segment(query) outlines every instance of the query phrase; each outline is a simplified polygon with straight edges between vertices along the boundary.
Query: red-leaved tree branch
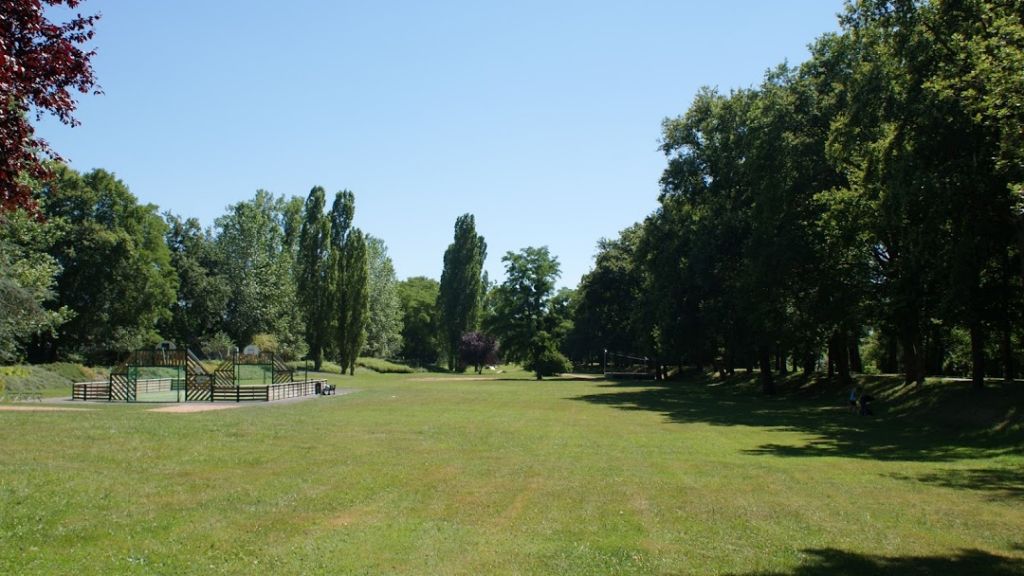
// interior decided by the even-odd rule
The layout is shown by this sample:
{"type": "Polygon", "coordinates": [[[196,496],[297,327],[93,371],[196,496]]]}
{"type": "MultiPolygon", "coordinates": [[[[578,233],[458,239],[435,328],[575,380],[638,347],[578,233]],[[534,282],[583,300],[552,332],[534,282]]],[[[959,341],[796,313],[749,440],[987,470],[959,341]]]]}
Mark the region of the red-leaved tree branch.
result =
{"type": "Polygon", "coordinates": [[[43,139],[36,137],[28,116],[33,113],[38,121],[46,113],[54,115],[64,124],[74,127],[78,122],[73,115],[77,104],[74,92],[100,94],[90,60],[95,54],[94,50],[86,51],[83,46],[94,37],[93,27],[100,15],[83,16],[78,14],[62,23],[51,22],[44,14],[45,6],[55,7],[63,5],[72,10],[78,7],[80,0],[0,0],[0,212],[20,208],[35,211],[29,180],[45,180],[49,175],[46,165],[47,159],[62,160],[43,139]]]}

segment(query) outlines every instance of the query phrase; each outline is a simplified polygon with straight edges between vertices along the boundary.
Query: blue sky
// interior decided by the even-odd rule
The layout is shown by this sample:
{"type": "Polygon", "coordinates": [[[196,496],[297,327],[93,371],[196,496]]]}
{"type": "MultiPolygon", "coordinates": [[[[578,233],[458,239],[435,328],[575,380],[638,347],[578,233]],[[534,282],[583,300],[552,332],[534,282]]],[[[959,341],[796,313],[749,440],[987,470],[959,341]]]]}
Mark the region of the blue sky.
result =
{"type": "Polygon", "coordinates": [[[591,265],[597,239],[611,236],[654,211],[664,158],[657,150],[662,118],[683,114],[700,86],[743,87],[758,84],[765,70],[787,59],[793,65],[806,59],[808,42],[835,28],[841,0],[618,2],[321,2],[85,0],[79,11],[103,13],[97,27],[95,69],[105,95],[81,97],[77,116],[83,125],[72,129],[46,119],[38,131],[80,171],[101,167],[115,172],[141,200],[210,225],[228,205],[251,197],[259,187],[277,194],[305,196],[313,185],[356,192],[356,226],[385,240],[400,278],[417,275],[439,277],[456,216],[470,211],[490,246],[486,267],[493,279],[503,279],[502,254],[528,246],[547,245],[562,263],[561,285],[574,287],[591,265]]]}

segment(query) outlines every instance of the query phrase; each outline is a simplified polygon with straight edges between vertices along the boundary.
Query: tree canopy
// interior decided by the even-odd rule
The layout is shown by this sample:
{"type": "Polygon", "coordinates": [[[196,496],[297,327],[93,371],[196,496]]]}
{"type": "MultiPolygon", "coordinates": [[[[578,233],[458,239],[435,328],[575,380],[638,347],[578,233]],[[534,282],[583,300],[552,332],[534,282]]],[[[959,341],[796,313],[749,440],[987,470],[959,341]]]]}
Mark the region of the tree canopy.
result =
{"type": "Polygon", "coordinates": [[[99,93],[91,61],[96,52],[82,47],[94,37],[93,27],[100,16],[78,14],[62,22],[53,22],[44,13],[44,6],[65,6],[71,10],[79,6],[80,0],[44,0],[40,1],[0,0],[0,12],[3,16],[0,26],[0,212],[17,208],[35,210],[30,180],[44,180],[52,176],[45,158],[60,159],[43,138],[37,138],[27,116],[33,111],[38,119],[45,113],[53,114],[61,123],[73,126],[79,124],[73,114],[77,106],[73,93],[99,93]]]}
{"type": "Polygon", "coordinates": [[[366,327],[366,342],[363,350],[369,356],[387,358],[397,355],[402,345],[402,307],[398,292],[398,285],[393,263],[387,252],[387,247],[382,239],[367,235],[368,290],[368,307],[366,327]]]}
{"type": "Polygon", "coordinates": [[[698,93],[684,115],[664,120],[661,148],[668,160],[657,211],[617,241],[601,244],[593,270],[581,282],[572,342],[593,354],[599,347],[626,348],[666,360],[712,366],[726,374],[758,366],[766,393],[774,391],[773,374],[799,364],[810,373],[825,350],[827,368],[848,383],[850,372],[864,369],[860,346],[869,337],[877,370],[903,370],[908,381],[921,381],[926,373],[942,373],[963,351],[950,350],[966,340],[974,384],[980,386],[995,355],[1007,378],[1014,370],[1012,323],[1020,316],[1019,196],[1024,164],[1019,153],[1020,102],[1024,47],[1021,2],[864,0],[849,3],[840,20],[841,32],[821,36],[812,46],[812,58],[797,69],[784,65],[769,70],[759,86],[725,93],[707,88],[698,93]],[[990,334],[999,333],[1000,351],[994,354],[990,334]]]}
{"type": "Polygon", "coordinates": [[[553,311],[552,302],[556,281],[560,274],[558,259],[551,255],[547,247],[528,247],[516,252],[507,252],[501,260],[505,264],[506,280],[496,288],[494,312],[486,329],[499,338],[506,360],[521,361],[534,368],[537,378],[550,374],[551,358],[561,355],[557,352],[558,342],[555,336],[559,318],[553,311]]]}
{"type": "Polygon", "coordinates": [[[456,219],[454,239],[445,252],[438,299],[439,319],[442,336],[441,342],[447,356],[449,370],[456,368],[459,342],[463,333],[475,329],[478,325],[480,317],[481,297],[483,284],[481,276],[484,262],[486,258],[486,243],[483,237],[478,235],[475,228],[475,220],[473,214],[465,214],[456,219]]]}
{"type": "Polygon", "coordinates": [[[198,220],[194,218],[183,219],[170,213],[164,216],[168,226],[165,238],[171,257],[171,265],[177,274],[178,282],[177,295],[171,307],[171,317],[160,324],[160,334],[167,340],[180,343],[196,349],[201,349],[203,340],[224,329],[224,314],[230,295],[230,286],[223,272],[224,264],[222,252],[218,248],[211,230],[203,230],[198,220]]]}
{"type": "Polygon", "coordinates": [[[323,352],[328,346],[332,316],[330,293],[330,247],[331,221],[325,214],[325,190],[317,185],[310,192],[305,203],[303,220],[302,220],[296,266],[298,298],[305,322],[305,338],[315,370],[320,370],[323,359],[323,352]]]}
{"type": "Polygon", "coordinates": [[[49,250],[56,241],[60,232],[53,223],[39,222],[22,209],[0,213],[0,363],[11,363],[22,359],[25,346],[41,334],[52,334],[74,314],[66,305],[56,309],[48,308],[56,299],[56,276],[61,270],[49,250]]]}
{"type": "Polygon", "coordinates": [[[398,283],[397,289],[402,311],[402,358],[424,364],[434,364],[440,356],[440,346],[438,340],[439,329],[437,307],[439,284],[436,280],[425,277],[412,277],[398,283]]]}
{"type": "Polygon", "coordinates": [[[98,169],[82,175],[66,167],[58,167],[54,178],[45,184],[40,193],[43,210],[47,219],[60,223],[64,232],[50,250],[58,265],[56,308],[66,307],[75,313],[59,333],[45,339],[43,356],[52,358],[59,353],[75,353],[94,358],[109,351],[131,350],[158,341],[157,322],[171,319],[170,309],[175,300],[178,280],[165,239],[166,225],[154,205],[141,205],[123,182],[107,171],[98,169]]]}

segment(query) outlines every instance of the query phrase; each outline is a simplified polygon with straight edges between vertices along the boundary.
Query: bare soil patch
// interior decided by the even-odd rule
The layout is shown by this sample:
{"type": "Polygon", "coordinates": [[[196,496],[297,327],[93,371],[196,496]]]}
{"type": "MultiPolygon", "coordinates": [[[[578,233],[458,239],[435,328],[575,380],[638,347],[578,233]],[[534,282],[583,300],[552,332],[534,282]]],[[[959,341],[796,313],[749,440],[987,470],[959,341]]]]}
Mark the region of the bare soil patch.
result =
{"type": "MultiPolygon", "coordinates": [[[[452,382],[475,381],[488,381],[507,380],[510,378],[506,375],[500,375],[498,376],[471,376],[461,377],[455,376],[410,378],[409,381],[416,382],[452,382]]],[[[604,375],[584,374],[563,374],[556,376],[547,378],[562,380],[594,380],[603,379],[604,375]]]]}
{"type": "Polygon", "coordinates": [[[20,406],[0,405],[0,411],[23,411],[27,412],[31,411],[33,412],[44,411],[48,412],[53,411],[88,411],[93,409],[87,408],[76,408],[52,406],[20,406]]]}
{"type": "Polygon", "coordinates": [[[409,381],[420,382],[448,382],[471,381],[494,381],[502,378],[496,376],[494,377],[434,377],[410,378],[409,381]]]}
{"type": "Polygon", "coordinates": [[[157,408],[147,410],[150,412],[173,413],[191,413],[240,408],[242,404],[185,403],[157,408]]]}

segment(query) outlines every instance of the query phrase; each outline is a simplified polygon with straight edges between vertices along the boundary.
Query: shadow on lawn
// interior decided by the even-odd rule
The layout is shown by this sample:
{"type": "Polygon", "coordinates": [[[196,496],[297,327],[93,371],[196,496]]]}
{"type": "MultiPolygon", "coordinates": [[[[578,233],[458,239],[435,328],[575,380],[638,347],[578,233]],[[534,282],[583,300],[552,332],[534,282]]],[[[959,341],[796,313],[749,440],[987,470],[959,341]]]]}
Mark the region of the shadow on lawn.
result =
{"type": "Polygon", "coordinates": [[[910,556],[888,557],[865,555],[834,549],[810,549],[803,552],[810,557],[807,563],[790,571],[758,572],[746,573],[741,576],[816,576],[820,575],[839,576],[899,575],[968,574],[981,574],[993,576],[1016,575],[1024,573],[1024,561],[995,555],[980,550],[962,550],[954,556],[910,556]]]}
{"type": "Polygon", "coordinates": [[[896,479],[917,481],[928,484],[955,489],[964,489],[989,492],[994,500],[1004,500],[1008,498],[1024,499],[1024,468],[1013,468],[948,469],[937,473],[932,473],[915,476],[896,474],[890,476],[896,479]]]}
{"type": "MultiPolygon", "coordinates": [[[[930,461],[941,462],[1022,453],[1021,434],[1013,432],[993,432],[991,423],[986,427],[961,426],[956,421],[922,416],[927,410],[908,410],[907,406],[920,401],[915,397],[899,400],[894,397],[891,403],[879,402],[874,417],[858,416],[843,406],[843,392],[834,390],[825,395],[798,390],[791,394],[772,397],[763,397],[751,383],[710,383],[706,378],[692,377],[682,381],[665,383],[612,381],[600,386],[608,391],[574,398],[578,400],[629,410],[653,411],[665,414],[668,419],[678,423],[700,422],[724,426],[751,426],[783,431],[795,431],[815,435],[816,439],[801,445],[766,443],[745,453],[795,457],[836,456],[888,460],[930,461]]],[[[948,477],[921,477],[916,480],[953,487],[984,489],[993,479],[1006,490],[1020,494],[1022,488],[1009,472],[1004,476],[998,471],[980,470],[973,474],[960,471],[948,477]]]]}

